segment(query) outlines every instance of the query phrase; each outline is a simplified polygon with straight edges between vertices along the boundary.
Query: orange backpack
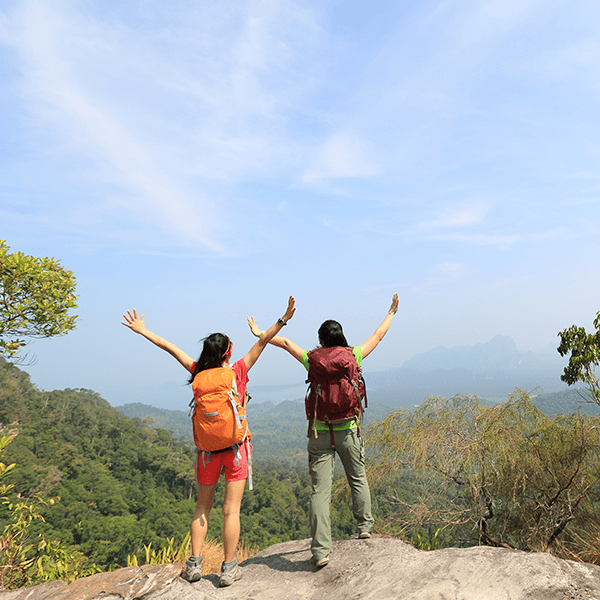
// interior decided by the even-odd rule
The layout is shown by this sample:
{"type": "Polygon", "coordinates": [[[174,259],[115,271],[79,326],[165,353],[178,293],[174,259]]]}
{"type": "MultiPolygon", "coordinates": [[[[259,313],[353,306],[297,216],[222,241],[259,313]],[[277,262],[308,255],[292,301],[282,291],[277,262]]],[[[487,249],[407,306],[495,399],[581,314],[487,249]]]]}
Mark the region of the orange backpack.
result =
{"type": "Polygon", "coordinates": [[[194,397],[192,409],[193,432],[196,447],[203,452],[212,452],[234,448],[251,439],[251,435],[247,423],[245,402],[238,395],[234,372],[231,368],[219,367],[205,370],[198,373],[195,377],[192,385],[194,397]]]}

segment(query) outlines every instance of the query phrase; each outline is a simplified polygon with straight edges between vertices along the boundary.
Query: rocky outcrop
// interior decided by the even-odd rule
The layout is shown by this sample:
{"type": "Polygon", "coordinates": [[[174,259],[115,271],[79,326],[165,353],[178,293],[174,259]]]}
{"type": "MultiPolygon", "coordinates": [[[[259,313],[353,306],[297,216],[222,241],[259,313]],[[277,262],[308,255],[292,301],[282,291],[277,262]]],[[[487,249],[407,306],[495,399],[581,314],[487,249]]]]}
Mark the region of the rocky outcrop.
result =
{"type": "Polygon", "coordinates": [[[209,575],[192,585],[178,577],[182,565],[151,565],[95,575],[69,585],[57,582],[11,592],[0,592],[0,600],[296,600],[397,600],[600,600],[600,566],[561,560],[547,554],[486,547],[452,548],[429,552],[421,551],[397,539],[376,537],[369,540],[349,540],[335,542],[329,565],[318,571],[311,561],[308,540],[288,542],[272,546],[244,562],[244,577],[228,588],[218,588],[218,575],[209,575]]]}
{"type": "Polygon", "coordinates": [[[81,579],[69,584],[63,581],[56,581],[9,592],[0,592],[0,600],[94,600],[98,599],[107,600],[133,600],[149,598],[151,593],[168,591],[176,580],[180,579],[182,564],[168,564],[166,565],[145,565],[141,567],[131,567],[119,569],[108,573],[100,573],[81,579]]]}

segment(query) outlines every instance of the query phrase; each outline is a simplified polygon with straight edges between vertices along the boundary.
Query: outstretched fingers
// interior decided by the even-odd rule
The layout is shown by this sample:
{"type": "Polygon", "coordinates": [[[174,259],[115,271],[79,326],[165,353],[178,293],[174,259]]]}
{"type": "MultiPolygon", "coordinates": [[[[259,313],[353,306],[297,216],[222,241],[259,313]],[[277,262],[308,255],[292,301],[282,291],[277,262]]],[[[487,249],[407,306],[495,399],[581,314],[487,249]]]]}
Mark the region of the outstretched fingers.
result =
{"type": "Polygon", "coordinates": [[[128,310],[126,314],[122,314],[125,321],[121,321],[122,324],[128,327],[133,329],[137,326],[144,326],[144,319],[145,315],[138,317],[137,311],[134,307],[133,312],[128,310]]]}
{"type": "Polygon", "coordinates": [[[248,316],[247,319],[248,324],[252,334],[256,337],[260,337],[261,331],[258,327],[255,321],[253,316],[248,316]]]}
{"type": "Polygon", "coordinates": [[[284,316],[284,319],[286,322],[293,317],[294,314],[296,309],[295,306],[295,298],[291,295],[290,295],[288,300],[288,304],[286,312],[284,316]]]}

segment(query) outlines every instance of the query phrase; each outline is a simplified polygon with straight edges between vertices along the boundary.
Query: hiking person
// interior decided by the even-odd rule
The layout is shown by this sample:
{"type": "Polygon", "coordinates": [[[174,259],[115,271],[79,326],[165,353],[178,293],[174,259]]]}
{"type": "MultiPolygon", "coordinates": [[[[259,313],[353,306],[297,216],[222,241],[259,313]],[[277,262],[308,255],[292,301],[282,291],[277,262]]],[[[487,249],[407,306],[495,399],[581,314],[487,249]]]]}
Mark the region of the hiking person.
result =
{"type": "Polygon", "coordinates": [[[260,337],[244,357],[231,364],[232,342],[225,334],[213,333],[204,339],[202,351],[197,361],[171,343],[145,328],[144,314],[139,318],[136,309],[126,312],[122,324],[172,355],[190,374],[188,383],[192,384],[194,395],[194,436],[198,452],[196,463],[197,493],[197,503],[191,525],[191,547],[192,555],[186,562],[186,567],[182,577],[191,582],[198,581],[201,577],[202,558],[201,553],[208,527],[208,518],[212,507],[216,485],[223,470],[225,475],[225,493],[223,507],[223,537],[224,557],[219,582],[221,587],[230,585],[242,576],[242,568],[238,566],[236,553],[240,532],[240,508],[247,477],[251,476],[251,438],[245,417],[246,407],[246,386],[249,379],[248,372],[255,363],[272,337],[291,319],[295,311],[295,299],[290,295],[286,313],[260,337]]]}
{"type": "MultiPolygon", "coordinates": [[[[340,456],[351,491],[353,511],[357,524],[360,539],[370,538],[374,522],[371,512],[371,497],[365,470],[364,444],[360,435],[359,424],[362,411],[362,398],[366,397],[360,367],[362,362],[377,346],[387,332],[399,305],[398,295],[394,294],[388,313],[372,335],[362,345],[350,348],[344,335],[342,327],[337,321],[326,320],[318,330],[320,348],[307,352],[285,337],[276,336],[270,339],[270,343],[287,351],[307,369],[310,386],[306,399],[306,410],[309,421],[308,443],[309,467],[311,479],[310,523],[312,540],[311,551],[316,566],[320,568],[328,564],[331,550],[330,501],[336,452],[340,456]]],[[[253,334],[262,338],[266,337],[267,332],[262,333],[252,317],[248,317],[248,323],[253,334]]]]}

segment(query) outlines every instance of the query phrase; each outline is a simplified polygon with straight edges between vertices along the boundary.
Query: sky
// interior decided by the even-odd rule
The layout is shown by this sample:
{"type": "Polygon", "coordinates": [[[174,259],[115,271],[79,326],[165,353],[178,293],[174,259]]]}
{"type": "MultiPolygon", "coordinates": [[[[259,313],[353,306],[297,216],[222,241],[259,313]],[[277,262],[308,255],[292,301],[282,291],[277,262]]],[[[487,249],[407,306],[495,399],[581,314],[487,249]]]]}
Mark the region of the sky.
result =
{"type": "MultiPolygon", "coordinates": [[[[600,302],[600,4],[595,0],[407,0],[202,0],[108,2],[104,0],[1,0],[0,11],[0,235],[14,251],[55,258],[76,275],[79,319],[75,332],[30,345],[29,364],[22,367],[40,389],[88,388],[115,406],[136,401],[185,411],[190,395],[185,372],[172,358],[120,324],[124,310],[135,308],[145,315],[147,327],[197,357],[203,337],[218,330],[233,338],[235,360],[254,344],[245,319],[252,314],[264,330],[284,313],[289,294],[296,298],[297,312],[283,332],[304,349],[315,347],[319,324],[330,317],[341,322],[350,344],[364,343],[384,317],[395,291],[401,306],[385,339],[364,365],[365,373],[390,369],[431,348],[482,344],[498,334],[512,336],[520,351],[547,351],[558,345],[557,332],[575,323],[590,328],[600,302]]],[[[256,400],[292,399],[305,382],[303,368],[283,351],[269,346],[250,373],[250,392],[256,400]]]]}

